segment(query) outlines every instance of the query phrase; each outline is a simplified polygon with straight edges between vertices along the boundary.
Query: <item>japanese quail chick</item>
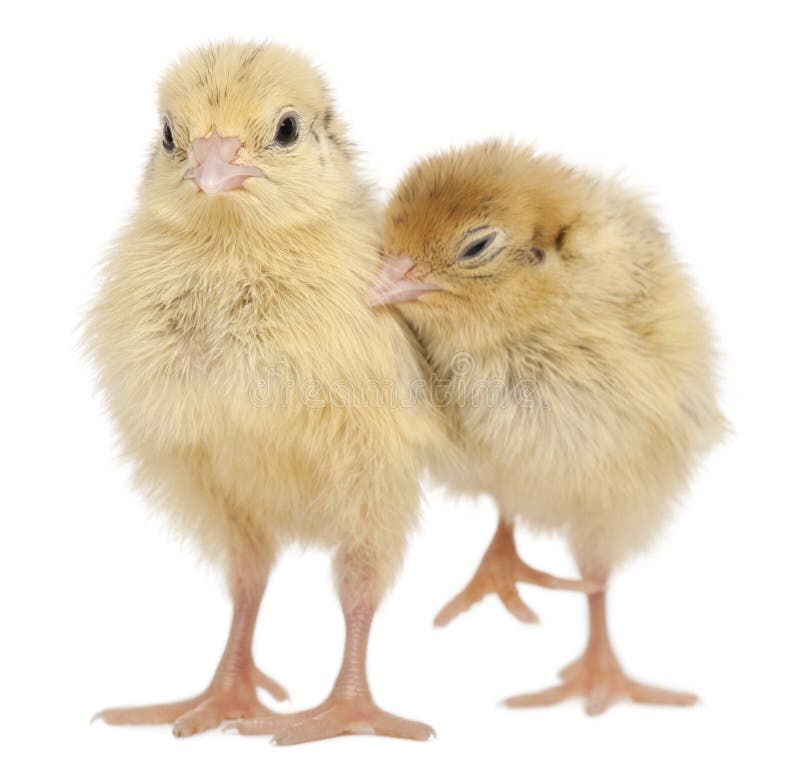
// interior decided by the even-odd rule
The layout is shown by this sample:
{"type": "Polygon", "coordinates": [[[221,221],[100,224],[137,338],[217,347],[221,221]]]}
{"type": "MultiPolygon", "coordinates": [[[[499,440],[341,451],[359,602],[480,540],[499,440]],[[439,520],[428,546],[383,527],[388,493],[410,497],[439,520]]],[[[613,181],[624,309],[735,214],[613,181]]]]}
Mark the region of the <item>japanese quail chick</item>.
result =
{"type": "Polygon", "coordinates": [[[426,725],[401,719],[378,709],[370,696],[365,670],[367,639],[375,610],[399,569],[407,536],[417,519],[419,453],[430,428],[422,407],[382,402],[381,392],[398,389],[415,378],[417,358],[396,316],[370,310],[363,297],[379,266],[379,216],[321,76],[303,57],[277,46],[224,43],[186,54],[166,75],[160,87],[160,127],[140,188],[138,207],[107,258],[101,288],[86,322],[87,343],[124,453],[134,465],[138,480],[177,527],[226,573],[233,600],[233,620],[227,645],[209,688],[194,699],[154,706],[105,710],[98,716],[112,724],[173,723],[176,736],[190,735],[236,717],[238,732],[270,732],[282,743],[293,743],[357,731],[424,740],[432,733],[426,725]],[[330,697],[317,709],[297,714],[272,714],[257,701],[256,687],[282,698],[285,691],[255,668],[250,650],[255,620],[270,568],[282,547],[291,542],[320,545],[335,551],[334,569],[346,627],[344,661],[330,697]]]}
{"type": "MultiPolygon", "coordinates": [[[[585,579],[603,587],[616,566],[648,545],[665,523],[698,460],[722,435],[726,424],[716,405],[713,349],[707,319],[660,226],[644,203],[618,184],[571,169],[558,160],[509,143],[489,142],[420,161],[403,178],[385,212],[384,242],[390,254],[370,296],[372,305],[395,303],[416,334],[432,366],[458,450],[433,462],[440,478],[457,492],[493,494],[500,512],[498,531],[472,583],[443,610],[436,622],[444,624],[489,591],[499,592],[515,615],[530,622],[532,614],[515,593],[514,582],[543,580],[516,556],[512,532],[515,519],[534,529],[562,532],[585,579]]],[[[606,626],[606,592],[588,593],[590,632],[586,653],[562,672],[562,685],[507,701],[512,707],[551,704],[571,696],[585,696],[588,713],[600,713],[616,700],[682,705],[695,703],[695,696],[642,685],[624,674],[611,647],[606,626]]]]}

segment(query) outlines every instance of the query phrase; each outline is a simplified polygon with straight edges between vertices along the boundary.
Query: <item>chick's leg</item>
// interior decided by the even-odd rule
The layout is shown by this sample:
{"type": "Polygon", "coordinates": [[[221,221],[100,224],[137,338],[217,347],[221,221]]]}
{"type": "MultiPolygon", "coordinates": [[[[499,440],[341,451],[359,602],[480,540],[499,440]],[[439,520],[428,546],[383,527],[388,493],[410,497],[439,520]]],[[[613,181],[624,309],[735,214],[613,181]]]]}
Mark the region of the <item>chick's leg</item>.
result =
{"type": "Polygon", "coordinates": [[[586,697],[585,711],[590,715],[602,714],[613,703],[622,700],[631,700],[637,703],[679,706],[688,706],[697,703],[697,697],[690,693],[667,690],[642,684],[631,679],[623,671],[611,646],[607,627],[606,592],[600,592],[588,596],[590,624],[589,639],[585,653],[578,659],[560,672],[562,684],[539,692],[512,697],[506,700],[506,705],[517,708],[552,705],[573,697],[586,697]]]}
{"type": "Polygon", "coordinates": [[[539,622],[537,615],[522,601],[515,583],[522,582],[529,583],[552,589],[592,592],[599,590],[603,585],[587,580],[565,580],[534,569],[521,560],[515,546],[513,526],[501,517],[495,534],[473,578],[463,590],[441,609],[434,621],[435,626],[444,626],[489,594],[496,593],[511,614],[526,624],[539,622]]]}
{"type": "Polygon", "coordinates": [[[234,721],[225,729],[242,734],[274,734],[273,742],[282,745],[290,745],[348,734],[366,734],[418,740],[425,740],[433,735],[433,730],[427,725],[398,717],[378,708],[372,698],[366,677],[366,659],[368,638],[378,599],[371,589],[372,583],[368,571],[352,564],[345,564],[340,584],[340,599],[345,621],[345,647],[342,665],[330,696],[316,708],[297,713],[234,721]]]}
{"type": "Polygon", "coordinates": [[[224,720],[272,713],[258,701],[257,688],[265,690],[278,700],[286,700],[287,694],[283,687],[256,668],[252,658],[252,642],[256,619],[266,583],[266,571],[249,570],[235,573],[232,580],[233,616],[226,646],[210,685],[196,697],[186,700],[150,706],[106,709],[94,717],[114,725],[155,724],[174,723],[173,732],[177,737],[185,737],[217,726],[224,720]]]}

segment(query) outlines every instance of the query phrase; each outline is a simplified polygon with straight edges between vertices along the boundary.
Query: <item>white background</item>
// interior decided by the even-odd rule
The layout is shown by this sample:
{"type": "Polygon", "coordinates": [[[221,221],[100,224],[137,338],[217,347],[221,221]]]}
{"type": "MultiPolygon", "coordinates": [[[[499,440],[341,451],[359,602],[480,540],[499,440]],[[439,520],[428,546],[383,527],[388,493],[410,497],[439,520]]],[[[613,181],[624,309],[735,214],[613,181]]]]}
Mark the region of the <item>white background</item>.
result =
{"type": "MultiPolygon", "coordinates": [[[[797,364],[800,287],[797,32],[793,3],[444,3],[240,2],[136,3],[133,11],[111,3],[17,3],[3,12],[1,121],[3,498],[0,544],[2,595],[0,662],[0,752],[7,756],[252,756],[283,749],[297,756],[614,756],[691,756],[730,748],[783,757],[796,752],[800,625],[798,618],[797,364]],[[114,457],[111,428],[92,392],[91,373],[76,357],[76,322],[95,285],[95,263],[131,208],[146,150],[158,125],[154,86],[164,67],[185,47],[228,37],[273,39],[304,50],[327,72],[371,176],[388,189],[410,162],[426,152],[493,135],[516,136],[588,167],[621,172],[633,185],[649,191],[713,313],[722,351],[722,404],[737,433],[705,461],[677,518],[653,550],[621,571],[611,596],[612,634],[629,672],[655,684],[697,690],[704,704],[689,711],[620,705],[591,720],[577,701],[541,711],[512,711],[496,706],[503,697],[552,685],[556,670],[579,652],[585,637],[584,601],[578,596],[525,587],[521,592],[543,618],[541,626],[522,626],[490,599],[443,631],[430,627],[435,611],[469,578],[494,528],[490,503],[454,503],[429,488],[423,529],[414,541],[403,575],[375,623],[369,670],[379,704],[435,726],[439,738],[426,745],[355,736],[291,749],[273,748],[267,739],[209,733],[179,742],[164,728],[111,728],[88,720],[99,708],[189,696],[206,686],[224,642],[230,611],[219,580],[163,529],[114,457]]],[[[327,694],[338,666],[343,633],[325,555],[287,553],[272,578],[257,633],[256,660],[291,690],[294,708],[313,705],[327,694]]],[[[530,562],[555,572],[575,573],[563,545],[555,539],[524,536],[521,551],[530,562]]]]}

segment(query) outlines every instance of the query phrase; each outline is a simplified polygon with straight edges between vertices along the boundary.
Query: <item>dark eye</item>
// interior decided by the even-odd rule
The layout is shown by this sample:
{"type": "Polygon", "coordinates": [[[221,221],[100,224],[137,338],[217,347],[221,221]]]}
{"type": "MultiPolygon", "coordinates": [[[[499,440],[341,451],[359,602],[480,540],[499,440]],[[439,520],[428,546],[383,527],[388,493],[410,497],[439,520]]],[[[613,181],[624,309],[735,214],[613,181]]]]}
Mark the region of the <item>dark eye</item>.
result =
{"type": "Polygon", "coordinates": [[[492,242],[497,234],[493,233],[469,244],[459,255],[459,260],[464,261],[470,261],[480,256],[492,242]]]}
{"type": "Polygon", "coordinates": [[[173,134],[169,122],[165,121],[162,132],[162,142],[164,149],[168,152],[173,152],[175,148],[175,144],[173,134]]]}
{"type": "Polygon", "coordinates": [[[285,146],[289,145],[297,140],[299,129],[299,125],[297,116],[293,114],[289,114],[282,118],[275,133],[275,141],[279,144],[285,146]]]}

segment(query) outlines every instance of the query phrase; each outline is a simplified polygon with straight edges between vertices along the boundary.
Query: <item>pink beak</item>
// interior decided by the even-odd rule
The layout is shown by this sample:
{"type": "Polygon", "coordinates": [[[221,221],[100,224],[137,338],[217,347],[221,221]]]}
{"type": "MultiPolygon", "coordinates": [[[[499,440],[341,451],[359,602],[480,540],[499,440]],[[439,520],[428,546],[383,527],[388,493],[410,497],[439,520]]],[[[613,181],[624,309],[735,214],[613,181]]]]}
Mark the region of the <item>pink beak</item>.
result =
{"type": "Polygon", "coordinates": [[[417,263],[408,257],[398,257],[389,255],[387,256],[375,282],[367,295],[367,303],[371,306],[376,306],[415,300],[422,294],[443,289],[436,285],[421,280],[405,279],[406,275],[410,274],[417,263]]]}
{"type": "Polygon", "coordinates": [[[200,189],[208,194],[214,194],[242,186],[247,177],[264,177],[263,172],[256,167],[231,163],[236,157],[241,146],[240,140],[234,137],[222,137],[215,132],[210,137],[195,139],[192,144],[192,155],[198,164],[186,172],[184,179],[193,179],[200,189]]]}

